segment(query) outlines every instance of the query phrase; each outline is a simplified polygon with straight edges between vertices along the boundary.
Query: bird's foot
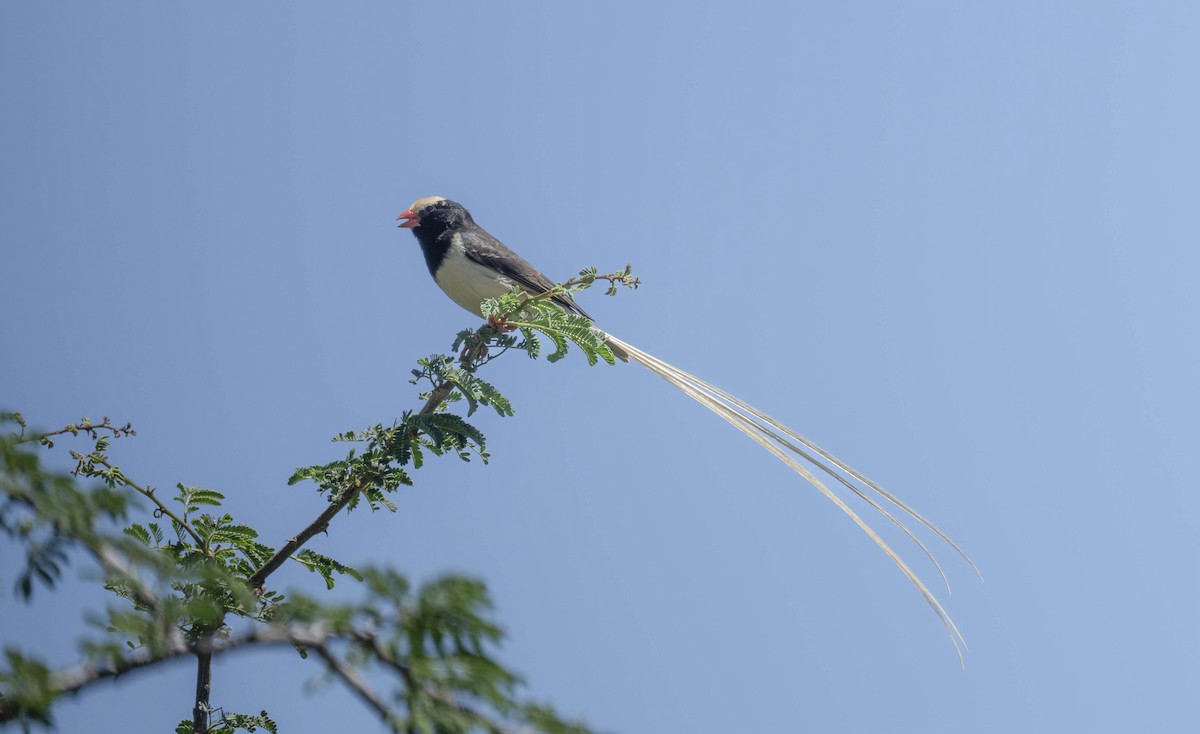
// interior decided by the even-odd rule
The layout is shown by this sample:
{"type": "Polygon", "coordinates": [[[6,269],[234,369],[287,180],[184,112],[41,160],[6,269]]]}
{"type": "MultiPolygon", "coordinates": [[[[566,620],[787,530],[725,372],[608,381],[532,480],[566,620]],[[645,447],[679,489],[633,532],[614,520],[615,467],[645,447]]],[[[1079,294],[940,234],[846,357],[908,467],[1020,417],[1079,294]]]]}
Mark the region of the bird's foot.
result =
{"type": "Polygon", "coordinates": [[[507,315],[501,315],[494,312],[487,320],[488,325],[494,329],[502,333],[509,333],[516,330],[516,326],[507,325],[507,315]]]}

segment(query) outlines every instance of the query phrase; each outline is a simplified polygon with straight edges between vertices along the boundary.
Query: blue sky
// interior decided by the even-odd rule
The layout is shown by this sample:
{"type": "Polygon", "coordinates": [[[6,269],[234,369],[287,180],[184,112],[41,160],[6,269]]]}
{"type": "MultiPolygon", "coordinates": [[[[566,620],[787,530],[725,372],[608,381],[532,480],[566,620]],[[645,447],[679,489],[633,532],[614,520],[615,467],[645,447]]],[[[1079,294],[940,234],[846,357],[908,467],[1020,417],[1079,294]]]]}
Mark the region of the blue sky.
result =
{"type": "MultiPolygon", "coordinates": [[[[646,285],[614,300],[587,293],[583,303],[608,331],[736,393],[806,433],[925,512],[969,551],[988,581],[946,555],[954,596],[943,599],[971,646],[964,673],[935,618],[900,574],[837,510],[750,442],[640,368],[502,360],[487,375],[516,402],[516,418],[480,417],[494,456],[491,466],[444,461],[423,469],[395,515],[352,514],[313,547],[351,563],[393,563],[420,580],[453,570],[485,578],[510,636],[502,657],[526,675],[533,694],[612,732],[1163,731],[1192,727],[1200,674],[1199,507],[1191,465],[1198,437],[1197,246],[1200,241],[1200,7],[1192,3],[400,3],[265,3],[220,7],[157,2],[0,5],[3,258],[0,403],[47,427],[88,415],[133,421],[140,434],[115,455],[131,476],[161,487],[183,482],[226,492],[232,510],[280,543],[321,509],[310,489],[284,486],[292,468],[337,456],[333,433],[391,419],[417,404],[405,379],[416,358],[444,349],[470,319],[433,286],[413,238],[392,220],[416,198],[437,193],[465,203],[481,224],[558,280],[585,266],[634,267],[646,285]]],[[[220,662],[213,702],[232,710],[268,709],[288,732],[374,729],[372,717],[336,687],[310,696],[302,686],[318,670],[281,653],[220,662]]],[[[168,730],[189,711],[190,666],[91,690],[60,709],[61,730],[168,730]]],[[[71,664],[85,606],[104,598],[75,585],[26,609],[3,583],[1,643],[21,642],[71,664]]],[[[315,589],[313,578],[292,571],[281,583],[315,589]]]]}

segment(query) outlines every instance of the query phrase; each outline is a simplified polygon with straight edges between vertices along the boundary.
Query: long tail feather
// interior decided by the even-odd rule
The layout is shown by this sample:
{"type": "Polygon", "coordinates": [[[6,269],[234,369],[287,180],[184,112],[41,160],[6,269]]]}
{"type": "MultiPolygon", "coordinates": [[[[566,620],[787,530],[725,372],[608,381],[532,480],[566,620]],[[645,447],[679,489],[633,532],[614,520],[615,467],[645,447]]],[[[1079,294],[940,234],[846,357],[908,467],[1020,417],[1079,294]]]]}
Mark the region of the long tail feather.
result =
{"type": "Polygon", "coordinates": [[[875,542],[918,590],[941,622],[949,635],[961,662],[966,645],[965,640],[943,607],[916,574],[872,527],[798,459],[802,459],[833,479],[867,503],[897,527],[922,550],[932,562],[949,589],[945,574],[933,553],[901,520],[880,502],[887,502],[929,530],[955,550],[979,575],[979,570],[961,548],[929,521],[901,500],[800,434],[730,394],[609,334],[608,344],[684,392],[758,443],[799,474],[839,508],[875,542]]]}

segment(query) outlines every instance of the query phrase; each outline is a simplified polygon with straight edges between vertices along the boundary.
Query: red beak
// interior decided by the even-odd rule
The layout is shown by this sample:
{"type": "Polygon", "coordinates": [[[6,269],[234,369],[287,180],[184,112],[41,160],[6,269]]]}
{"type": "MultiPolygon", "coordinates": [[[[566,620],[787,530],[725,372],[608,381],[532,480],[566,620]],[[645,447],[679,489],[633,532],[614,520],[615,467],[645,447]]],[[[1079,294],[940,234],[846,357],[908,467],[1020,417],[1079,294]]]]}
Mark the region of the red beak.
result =
{"type": "Polygon", "coordinates": [[[402,228],[415,228],[421,225],[419,219],[410,208],[402,213],[397,218],[397,220],[407,220],[398,226],[402,228]]]}

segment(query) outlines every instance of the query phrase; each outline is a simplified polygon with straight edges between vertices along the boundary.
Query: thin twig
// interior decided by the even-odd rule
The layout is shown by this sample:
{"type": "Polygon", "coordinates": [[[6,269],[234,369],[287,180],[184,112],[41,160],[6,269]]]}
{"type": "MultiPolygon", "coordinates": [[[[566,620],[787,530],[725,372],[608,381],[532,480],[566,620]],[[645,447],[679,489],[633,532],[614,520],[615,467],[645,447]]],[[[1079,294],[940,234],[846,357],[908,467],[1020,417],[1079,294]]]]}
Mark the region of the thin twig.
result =
{"type": "Polygon", "coordinates": [[[368,632],[350,632],[352,639],[368,647],[376,660],[383,665],[396,671],[410,690],[420,690],[426,695],[444,705],[452,708],[474,720],[493,734],[512,734],[512,730],[497,724],[480,711],[459,702],[450,694],[441,692],[422,684],[414,675],[410,666],[399,661],[385,648],[376,635],[368,632]]]}
{"type": "Polygon", "coordinates": [[[98,538],[94,543],[84,542],[85,547],[92,553],[100,564],[109,574],[114,575],[131,584],[134,588],[134,595],[137,601],[152,611],[157,611],[159,607],[159,601],[155,591],[139,578],[133,568],[125,565],[119,558],[108,543],[98,538]]]}
{"type": "MultiPolygon", "coordinates": [[[[199,548],[205,549],[205,544],[203,539],[192,526],[176,514],[156,496],[154,488],[143,487],[132,480],[122,473],[121,478],[122,483],[133,488],[141,494],[149,499],[158,507],[158,511],[183,528],[193,539],[199,548]]],[[[99,464],[111,470],[116,468],[105,458],[101,457],[93,460],[93,463],[99,464]]]]}
{"type": "MultiPolygon", "coordinates": [[[[267,578],[281,566],[312,537],[326,530],[330,521],[355,499],[362,490],[361,486],[346,489],[336,501],[332,503],[311,523],[296,535],[288,540],[271,558],[248,579],[248,585],[256,592],[262,589],[267,578]]],[[[425,415],[434,413],[451,392],[453,385],[449,383],[442,383],[433,389],[426,403],[418,414],[425,415]]]]}
{"type": "Polygon", "coordinates": [[[86,433],[93,439],[98,438],[98,432],[102,430],[110,431],[112,438],[119,438],[123,436],[136,435],[131,423],[127,423],[123,426],[114,426],[109,418],[105,416],[100,424],[93,424],[89,421],[68,425],[58,430],[24,436],[23,430],[22,435],[15,443],[41,442],[51,437],[70,433],[74,436],[81,432],[86,433]]]}
{"type": "Polygon", "coordinates": [[[624,272],[616,272],[608,274],[595,274],[588,277],[579,276],[561,283],[557,283],[553,289],[537,294],[527,295],[526,300],[532,301],[541,300],[552,300],[556,298],[560,298],[564,295],[569,296],[572,290],[581,290],[589,287],[597,280],[606,280],[613,286],[622,285],[636,290],[641,283],[640,278],[631,276],[631,266],[627,266],[624,272]],[[574,286],[583,286],[578,289],[574,286]]]}
{"type": "Polygon", "coordinates": [[[360,699],[377,712],[384,721],[395,728],[402,719],[399,713],[388,706],[360,675],[356,670],[334,655],[325,642],[309,645],[326,663],[329,668],[342,679],[349,688],[357,694],[360,699]]]}

